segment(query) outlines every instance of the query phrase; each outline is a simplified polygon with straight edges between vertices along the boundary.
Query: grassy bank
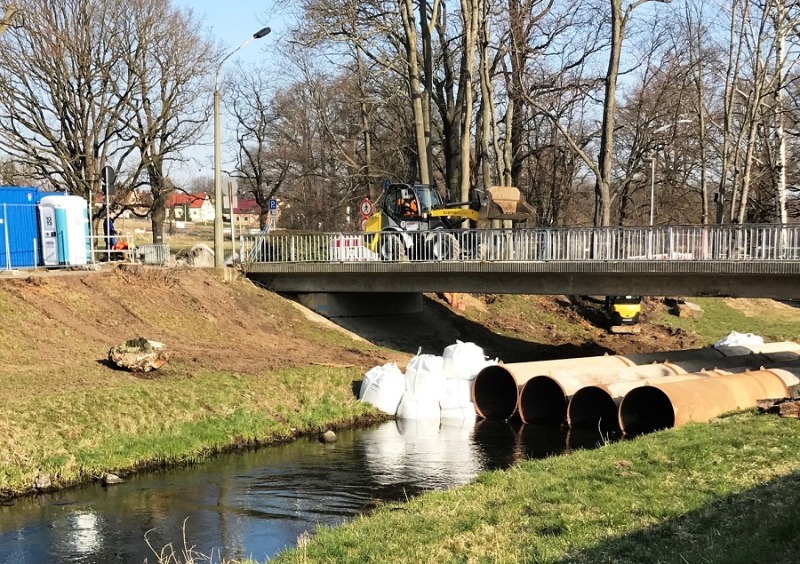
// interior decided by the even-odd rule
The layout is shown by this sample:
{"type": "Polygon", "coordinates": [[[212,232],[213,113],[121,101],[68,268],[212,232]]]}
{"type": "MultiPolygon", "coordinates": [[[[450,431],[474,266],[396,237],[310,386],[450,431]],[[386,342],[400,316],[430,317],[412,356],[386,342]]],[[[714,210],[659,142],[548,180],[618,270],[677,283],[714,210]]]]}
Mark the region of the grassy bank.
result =
{"type": "Polygon", "coordinates": [[[158,380],[141,380],[130,377],[115,387],[51,394],[1,405],[3,416],[0,423],[0,492],[7,494],[29,491],[37,472],[49,473],[61,486],[98,476],[104,471],[124,470],[163,464],[194,462],[222,449],[284,440],[328,426],[344,426],[372,417],[369,408],[355,401],[350,390],[352,380],[360,378],[360,370],[311,367],[302,369],[287,369],[260,376],[201,371],[190,376],[175,376],[158,380]]]}
{"type": "Polygon", "coordinates": [[[29,492],[38,473],[50,474],[56,487],[92,479],[103,472],[195,461],[221,449],[283,440],[324,427],[349,425],[374,415],[352,397],[352,381],[360,380],[365,369],[388,360],[392,353],[307,320],[286,300],[241,280],[227,284],[202,271],[151,271],[136,273],[117,271],[88,275],[0,281],[0,409],[0,496],[29,492]],[[136,376],[107,365],[108,348],[138,335],[166,343],[173,359],[157,372],[136,376]]]}
{"type": "Polygon", "coordinates": [[[710,345],[733,331],[753,333],[763,337],[767,341],[793,341],[800,342],[800,323],[798,323],[798,314],[800,303],[783,303],[768,299],[732,300],[720,298],[694,298],[690,300],[701,306],[705,313],[700,318],[694,319],[680,318],[661,312],[654,316],[653,322],[693,332],[701,337],[703,344],[710,345]]]}
{"type": "Polygon", "coordinates": [[[704,425],[695,425],[550,459],[526,462],[508,471],[485,473],[471,486],[447,492],[427,494],[406,504],[385,506],[372,515],[335,529],[324,529],[296,549],[278,556],[275,562],[614,562],[623,563],[692,562],[796,562],[795,540],[800,534],[800,421],[742,413],[704,425]]]}

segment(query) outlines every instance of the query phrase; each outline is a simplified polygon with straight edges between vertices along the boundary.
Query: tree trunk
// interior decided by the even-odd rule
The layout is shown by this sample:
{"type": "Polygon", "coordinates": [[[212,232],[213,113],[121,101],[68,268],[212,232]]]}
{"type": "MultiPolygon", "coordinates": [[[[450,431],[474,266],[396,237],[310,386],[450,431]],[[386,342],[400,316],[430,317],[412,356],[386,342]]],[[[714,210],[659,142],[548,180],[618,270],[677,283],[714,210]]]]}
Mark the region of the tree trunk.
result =
{"type": "Polygon", "coordinates": [[[417,49],[417,37],[416,20],[414,16],[414,6],[412,0],[401,0],[400,9],[406,41],[405,45],[407,58],[409,94],[411,99],[417,152],[418,172],[422,184],[430,184],[431,180],[429,175],[428,148],[426,140],[425,117],[421,77],[417,49]]]}
{"type": "Polygon", "coordinates": [[[624,30],[624,21],[621,8],[621,0],[610,0],[611,10],[611,41],[607,71],[605,79],[605,86],[604,103],[598,163],[600,175],[596,180],[595,189],[595,201],[594,224],[600,226],[609,226],[611,222],[611,189],[610,185],[613,157],[616,104],[616,90],[621,49],[624,30]]]}
{"type": "Polygon", "coordinates": [[[463,47],[465,56],[462,68],[464,99],[461,138],[461,172],[460,201],[468,201],[470,196],[471,132],[473,109],[473,91],[472,84],[474,68],[476,41],[478,26],[481,12],[479,6],[482,0],[461,0],[461,11],[463,26],[463,47]]]}

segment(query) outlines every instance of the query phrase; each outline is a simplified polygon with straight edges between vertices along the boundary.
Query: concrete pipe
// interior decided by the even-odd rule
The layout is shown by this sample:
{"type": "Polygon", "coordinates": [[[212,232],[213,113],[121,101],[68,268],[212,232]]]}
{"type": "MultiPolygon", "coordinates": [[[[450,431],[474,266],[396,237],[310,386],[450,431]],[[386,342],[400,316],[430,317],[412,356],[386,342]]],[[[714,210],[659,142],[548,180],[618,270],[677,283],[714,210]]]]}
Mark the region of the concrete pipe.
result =
{"type": "Polygon", "coordinates": [[[619,356],[600,356],[579,358],[504,364],[489,366],[483,369],[477,374],[472,386],[472,399],[479,416],[489,420],[504,420],[512,417],[517,409],[520,388],[533,377],[553,374],[559,372],[574,372],[591,368],[598,371],[611,371],[633,366],[633,363],[619,356]]]}
{"type": "Polygon", "coordinates": [[[724,413],[754,407],[760,399],[788,397],[788,388],[785,379],[797,376],[792,371],[758,370],[744,373],[723,374],[715,377],[637,387],[624,396],[619,407],[619,424],[624,433],[630,435],[679,426],[691,421],[707,421],[724,413]]]}
{"type": "Polygon", "coordinates": [[[611,370],[594,369],[580,373],[569,373],[563,372],[547,376],[537,376],[528,380],[522,387],[519,394],[518,408],[522,421],[529,424],[560,425],[566,421],[569,400],[574,393],[586,386],[603,385],[621,381],[634,381],[680,374],[684,373],[683,369],[668,363],[628,367],[611,370]]]}

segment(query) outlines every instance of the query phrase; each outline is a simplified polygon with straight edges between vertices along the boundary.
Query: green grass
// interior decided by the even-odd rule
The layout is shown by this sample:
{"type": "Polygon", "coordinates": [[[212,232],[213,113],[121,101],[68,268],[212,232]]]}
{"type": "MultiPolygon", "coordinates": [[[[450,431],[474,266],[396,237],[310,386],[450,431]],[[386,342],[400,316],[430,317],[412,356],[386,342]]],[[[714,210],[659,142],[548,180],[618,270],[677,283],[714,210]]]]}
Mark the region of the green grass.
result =
{"type": "Polygon", "coordinates": [[[236,445],[247,445],[287,439],[328,426],[349,425],[358,419],[371,417],[373,413],[368,406],[355,401],[350,390],[350,383],[361,376],[359,369],[310,368],[289,369],[258,376],[245,376],[227,373],[206,372],[191,376],[172,375],[158,380],[141,380],[122,376],[120,385],[106,388],[59,392],[20,401],[0,402],[0,493],[20,493],[29,489],[37,472],[48,472],[61,485],[72,484],[103,472],[166,464],[196,462],[214,452],[236,445]]]}
{"type": "Polygon", "coordinates": [[[460,489],[424,495],[408,503],[386,505],[373,514],[337,528],[320,530],[314,538],[279,556],[275,562],[552,562],[680,563],[687,562],[796,562],[794,541],[800,534],[800,421],[742,413],[704,425],[697,424],[595,449],[543,460],[526,462],[508,471],[483,473],[474,484],[460,489]]]}
{"type": "MultiPolygon", "coordinates": [[[[690,300],[698,305],[705,311],[701,318],[695,319],[680,318],[666,313],[659,314],[651,321],[668,326],[679,328],[699,334],[706,344],[712,344],[732,331],[743,333],[753,333],[762,337],[767,341],[800,341],[800,323],[797,322],[796,315],[787,314],[781,315],[780,310],[770,309],[758,312],[758,315],[749,316],[729,305],[722,298],[699,298],[690,300]]],[[[769,300],[760,300],[755,303],[767,304],[769,300]]]]}
{"type": "Polygon", "coordinates": [[[559,312],[548,311],[538,306],[536,296],[504,294],[494,296],[486,311],[469,308],[463,313],[465,317],[474,321],[489,326],[495,333],[506,336],[526,338],[526,332],[518,330],[527,326],[535,327],[546,326],[551,327],[551,333],[558,334],[560,338],[573,338],[582,341],[592,336],[592,331],[580,325],[575,324],[559,312]]]}

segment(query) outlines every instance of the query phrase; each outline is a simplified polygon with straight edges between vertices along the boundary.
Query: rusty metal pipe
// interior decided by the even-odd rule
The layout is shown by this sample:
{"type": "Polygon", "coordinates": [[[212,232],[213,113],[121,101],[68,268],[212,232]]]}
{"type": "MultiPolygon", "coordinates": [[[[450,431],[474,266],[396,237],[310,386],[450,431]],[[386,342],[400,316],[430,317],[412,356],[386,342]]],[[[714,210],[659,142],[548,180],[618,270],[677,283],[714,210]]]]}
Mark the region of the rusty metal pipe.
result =
{"type": "Polygon", "coordinates": [[[638,366],[629,366],[612,370],[593,370],[580,373],[569,373],[563,372],[547,376],[537,376],[527,381],[520,390],[518,408],[523,423],[532,423],[548,425],[560,425],[566,421],[568,405],[571,396],[580,389],[586,386],[607,384],[619,381],[632,381],[685,373],[678,367],[667,363],[638,366]]]}
{"type": "Polygon", "coordinates": [[[600,370],[613,370],[633,366],[632,362],[622,357],[609,355],[604,356],[504,364],[489,366],[483,369],[477,374],[472,386],[472,399],[479,416],[491,420],[503,420],[511,418],[516,413],[520,388],[531,378],[566,371],[575,371],[591,367],[600,370]]]}
{"type": "MultiPolygon", "coordinates": [[[[584,372],[601,373],[629,367],[669,361],[673,365],[681,366],[685,372],[695,372],[707,366],[723,365],[727,356],[717,348],[704,348],[630,355],[610,355],[504,364],[488,367],[479,372],[473,382],[472,391],[472,399],[479,417],[492,420],[503,420],[511,418],[517,411],[523,386],[531,379],[537,376],[548,376],[566,372],[575,373],[584,372]],[[687,364],[700,360],[700,364],[687,364]]],[[[782,350],[800,349],[800,345],[789,342],[757,346],[769,348],[771,353],[781,354],[782,350]]],[[[727,351],[727,354],[753,355],[752,349],[740,346],[736,351],[727,351]]],[[[556,403],[566,401],[556,399],[556,403]]]]}
{"type": "Polygon", "coordinates": [[[651,385],[635,388],[625,395],[619,406],[619,424],[624,434],[636,434],[679,426],[691,421],[707,421],[724,413],[754,407],[760,399],[788,397],[788,382],[800,381],[800,368],[762,370],[733,374],[723,374],[715,377],[651,385]]]}
{"type": "Polygon", "coordinates": [[[673,375],[634,381],[617,382],[609,384],[586,386],[575,392],[569,401],[567,412],[567,422],[570,428],[583,429],[599,429],[603,433],[612,433],[620,431],[618,412],[618,406],[624,396],[633,389],[643,386],[690,380],[722,374],[721,371],[708,371],[673,375]]]}

